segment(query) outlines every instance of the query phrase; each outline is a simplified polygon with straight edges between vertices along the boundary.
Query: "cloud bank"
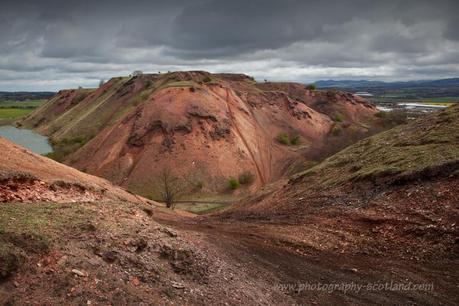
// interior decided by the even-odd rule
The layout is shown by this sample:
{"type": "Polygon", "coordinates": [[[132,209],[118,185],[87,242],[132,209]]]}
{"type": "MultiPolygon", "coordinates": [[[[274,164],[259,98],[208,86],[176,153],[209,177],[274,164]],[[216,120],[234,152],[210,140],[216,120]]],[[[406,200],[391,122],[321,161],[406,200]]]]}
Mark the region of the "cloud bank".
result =
{"type": "Polygon", "coordinates": [[[459,76],[459,2],[452,0],[425,1],[421,0],[400,0],[388,1],[354,0],[305,1],[297,0],[231,0],[110,1],[106,0],[91,1],[81,0],[53,1],[47,0],[37,1],[3,0],[0,5],[0,90],[56,90],[64,87],[96,86],[101,79],[128,74],[134,70],[149,72],[181,70],[207,70],[213,72],[232,72],[245,73],[261,79],[308,82],[320,79],[361,78],[387,80],[430,79],[459,76]]]}

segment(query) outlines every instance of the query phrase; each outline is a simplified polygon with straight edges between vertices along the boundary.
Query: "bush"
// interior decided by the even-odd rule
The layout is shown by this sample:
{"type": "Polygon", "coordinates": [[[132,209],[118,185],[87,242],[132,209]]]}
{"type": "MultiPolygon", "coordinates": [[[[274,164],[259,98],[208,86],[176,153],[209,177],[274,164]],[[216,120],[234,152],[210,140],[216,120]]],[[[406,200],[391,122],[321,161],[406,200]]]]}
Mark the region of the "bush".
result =
{"type": "Polygon", "coordinates": [[[387,113],[389,112],[384,111],[380,111],[374,115],[378,118],[385,118],[387,117],[387,113]]]}
{"type": "Polygon", "coordinates": [[[285,145],[290,145],[290,141],[289,136],[287,133],[279,133],[277,136],[277,141],[282,144],[285,145]]]}
{"type": "Polygon", "coordinates": [[[208,83],[212,81],[212,80],[209,76],[205,76],[207,77],[204,77],[203,81],[204,83],[208,83]]]}
{"type": "Polygon", "coordinates": [[[341,134],[342,130],[342,129],[339,125],[335,124],[332,129],[331,132],[332,135],[335,136],[339,136],[341,134]]]}
{"type": "Polygon", "coordinates": [[[278,142],[284,145],[290,146],[291,145],[299,145],[300,143],[300,136],[296,134],[297,135],[293,135],[293,136],[283,132],[278,134],[276,139],[277,139],[278,142]]]}
{"type": "Polygon", "coordinates": [[[337,122],[342,122],[346,119],[344,115],[340,113],[336,113],[334,117],[334,121],[337,122]]]}
{"type": "Polygon", "coordinates": [[[300,143],[300,136],[298,135],[294,135],[296,136],[291,137],[290,141],[291,145],[299,145],[300,143]]]}
{"type": "Polygon", "coordinates": [[[316,90],[316,85],[314,84],[310,84],[306,86],[306,89],[311,90],[316,90]]]}
{"type": "Polygon", "coordinates": [[[234,178],[230,178],[228,182],[229,186],[229,187],[231,190],[235,190],[239,188],[240,186],[240,184],[238,180],[234,178]]]}
{"type": "Polygon", "coordinates": [[[255,180],[255,175],[248,171],[247,171],[243,173],[239,176],[239,183],[243,185],[251,185],[255,180]]]}
{"type": "Polygon", "coordinates": [[[194,181],[196,182],[192,183],[193,189],[194,191],[198,191],[202,190],[204,186],[204,182],[202,181],[194,181]]]}

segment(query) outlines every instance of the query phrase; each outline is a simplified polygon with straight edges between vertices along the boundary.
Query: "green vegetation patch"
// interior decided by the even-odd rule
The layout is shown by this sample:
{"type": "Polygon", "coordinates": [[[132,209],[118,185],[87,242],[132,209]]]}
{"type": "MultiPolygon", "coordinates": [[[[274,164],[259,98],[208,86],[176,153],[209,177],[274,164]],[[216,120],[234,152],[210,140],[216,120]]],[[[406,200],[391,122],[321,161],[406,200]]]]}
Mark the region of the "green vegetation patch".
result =
{"type": "Polygon", "coordinates": [[[207,214],[221,210],[229,206],[229,204],[221,203],[199,203],[192,202],[188,203],[177,203],[176,208],[190,212],[195,214],[202,215],[207,214]]]}
{"type": "Polygon", "coordinates": [[[67,138],[60,140],[56,140],[50,139],[50,143],[53,148],[53,152],[51,152],[45,155],[46,156],[57,161],[62,162],[69,155],[77,150],[88,142],[92,137],[87,137],[77,136],[79,137],[67,138]]]}
{"type": "Polygon", "coordinates": [[[235,190],[239,188],[240,187],[240,183],[239,183],[238,179],[234,178],[230,178],[228,181],[228,186],[231,190],[235,190]]]}
{"type": "Polygon", "coordinates": [[[47,253],[53,246],[52,242],[62,238],[64,232],[69,232],[73,235],[89,230],[96,230],[93,219],[94,217],[94,212],[83,204],[72,203],[68,204],[44,203],[9,203],[0,205],[0,282],[15,274],[30,256],[47,253]]]}
{"type": "Polygon", "coordinates": [[[240,184],[245,185],[250,185],[254,183],[255,179],[255,175],[252,173],[248,171],[244,171],[239,177],[239,180],[238,180],[240,184]]]}
{"type": "Polygon", "coordinates": [[[0,108],[9,108],[30,109],[34,109],[44,104],[47,101],[44,99],[38,99],[36,100],[26,100],[22,101],[10,100],[1,100],[0,103],[0,108]]]}
{"type": "Polygon", "coordinates": [[[27,108],[4,108],[0,107],[0,119],[18,119],[23,117],[27,115],[33,111],[33,109],[27,108]]]}
{"type": "Polygon", "coordinates": [[[277,135],[276,140],[281,144],[289,146],[291,145],[295,146],[300,144],[301,142],[300,136],[296,134],[290,134],[283,132],[282,132],[277,135]]]}
{"type": "Polygon", "coordinates": [[[410,179],[415,179],[419,177],[436,175],[457,170],[459,166],[459,105],[437,113],[432,114],[407,124],[398,126],[392,129],[363,140],[337,153],[318,165],[301,173],[295,179],[314,180],[319,186],[326,187],[334,186],[348,182],[355,181],[385,182],[410,179]]]}

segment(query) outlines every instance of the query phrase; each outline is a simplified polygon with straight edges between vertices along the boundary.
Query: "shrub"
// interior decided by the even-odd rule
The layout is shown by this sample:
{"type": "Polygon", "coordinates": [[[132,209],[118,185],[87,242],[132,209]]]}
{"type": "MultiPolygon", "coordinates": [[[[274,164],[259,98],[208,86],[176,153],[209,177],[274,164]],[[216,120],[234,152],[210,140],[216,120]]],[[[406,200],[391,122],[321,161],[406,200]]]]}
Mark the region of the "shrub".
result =
{"type": "Polygon", "coordinates": [[[389,112],[384,111],[380,111],[374,115],[379,118],[385,118],[387,117],[387,113],[389,112]]]}
{"type": "Polygon", "coordinates": [[[306,89],[311,90],[316,90],[316,85],[314,84],[310,84],[306,86],[306,89]]]}
{"type": "Polygon", "coordinates": [[[239,176],[239,183],[243,185],[251,185],[255,180],[255,175],[248,171],[244,172],[239,176]]]}
{"type": "Polygon", "coordinates": [[[290,145],[290,141],[289,136],[287,133],[279,133],[277,136],[277,141],[282,144],[285,145],[290,145]]]}
{"type": "Polygon", "coordinates": [[[204,83],[208,83],[212,81],[212,80],[209,76],[205,76],[207,77],[204,77],[203,81],[204,83]]]}
{"type": "Polygon", "coordinates": [[[238,180],[234,178],[230,178],[228,182],[229,186],[229,187],[231,190],[235,190],[239,188],[240,186],[240,184],[238,180]]]}
{"type": "Polygon", "coordinates": [[[296,134],[297,135],[290,135],[287,133],[281,132],[283,133],[279,133],[276,138],[278,142],[284,145],[289,145],[287,146],[294,145],[299,145],[300,143],[300,136],[296,134]]]}
{"type": "Polygon", "coordinates": [[[300,143],[300,136],[298,135],[294,135],[296,136],[291,137],[290,141],[291,145],[299,145],[300,143]]]}
{"type": "Polygon", "coordinates": [[[194,191],[198,191],[202,190],[204,186],[204,182],[199,180],[200,181],[196,181],[192,183],[193,189],[194,191]]]}
{"type": "Polygon", "coordinates": [[[334,117],[334,121],[337,122],[343,122],[345,120],[345,116],[344,115],[340,113],[336,113],[334,117]]]}
{"type": "Polygon", "coordinates": [[[341,134],[342,130],[342,129],[339,125],[335,124],[332,129],[331,132],[332,135],[335,136],[339,136],[341,134]]]}

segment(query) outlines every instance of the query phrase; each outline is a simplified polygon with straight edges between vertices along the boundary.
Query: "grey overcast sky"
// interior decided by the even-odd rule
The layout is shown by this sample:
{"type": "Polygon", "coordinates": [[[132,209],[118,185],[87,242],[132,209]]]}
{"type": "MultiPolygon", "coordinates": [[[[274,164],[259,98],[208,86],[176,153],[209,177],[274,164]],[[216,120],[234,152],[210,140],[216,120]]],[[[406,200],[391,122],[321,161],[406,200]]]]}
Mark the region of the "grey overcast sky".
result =
{"type": "Polygon", "coordinates": [[[230,72],[245,73],[261,79],[308,82],[320,79],[355,79],[400,80],[459,77],[459,1],[455,0],[302,0],[165,0],[161,1],[97,0],[62,0],[58,1],[44,0],[0,0],[0,90],[52,90],[80,86],[96,86],[101,79],[128,74],[134,70],[149,72],[183,70],[207,70],[211,72],[230,72]]]}

